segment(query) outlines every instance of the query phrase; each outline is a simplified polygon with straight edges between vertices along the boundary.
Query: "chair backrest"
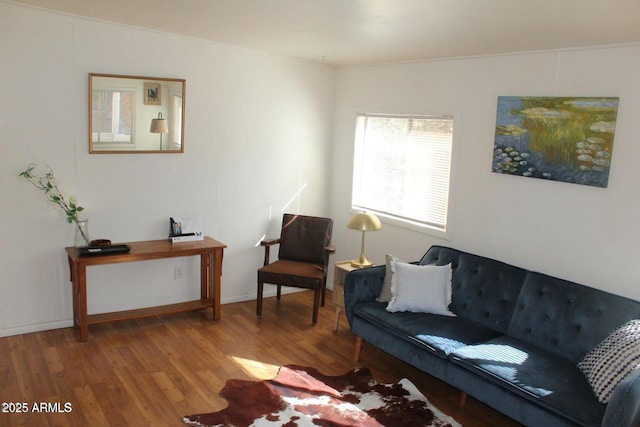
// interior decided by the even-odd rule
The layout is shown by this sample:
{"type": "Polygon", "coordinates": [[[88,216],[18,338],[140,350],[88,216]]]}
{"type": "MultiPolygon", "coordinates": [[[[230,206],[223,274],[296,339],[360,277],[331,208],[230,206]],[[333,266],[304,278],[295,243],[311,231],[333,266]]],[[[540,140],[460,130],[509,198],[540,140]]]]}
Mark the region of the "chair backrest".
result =
{"type": "Polygon", "coordinates": [[[327,218],[288,214],[284,214],[280,239],[279,250],[279,259],[313,263],[320,264],[324,264],[325,258],[325,248],[331,244],[333,221],[331,218],[327,218]]]}

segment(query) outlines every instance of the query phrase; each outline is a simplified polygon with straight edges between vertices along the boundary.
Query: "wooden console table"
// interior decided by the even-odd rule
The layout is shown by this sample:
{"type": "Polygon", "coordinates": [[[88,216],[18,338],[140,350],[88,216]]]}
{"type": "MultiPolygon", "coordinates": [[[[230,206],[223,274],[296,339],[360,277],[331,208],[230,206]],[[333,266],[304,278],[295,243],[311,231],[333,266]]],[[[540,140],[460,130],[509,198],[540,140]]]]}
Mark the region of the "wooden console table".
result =
{"type": "Polygon", "coordinates": [[[200,241],[173,243],[167,240],[161,240],[134,242],[125,243],[131,247],[130,253],[108,255],[80,256],[76,248],[72,247],[65,248],[67,252],[73,287],[73,300],[74,328],[79,329],[79,341],[88,341],[88,326],[92,324],[145,317],[211,308],[213,312],[213,320],[220,320],[220,298],[223,251],[226,245],[207,236],[200,241]],[[87,314],[87,287],[86,270],[87,266],[133,262],[176,257],[194,256],[200,255],[201,298],[197,300],[167,305],[108,313],[92,314],[87,314]]]}

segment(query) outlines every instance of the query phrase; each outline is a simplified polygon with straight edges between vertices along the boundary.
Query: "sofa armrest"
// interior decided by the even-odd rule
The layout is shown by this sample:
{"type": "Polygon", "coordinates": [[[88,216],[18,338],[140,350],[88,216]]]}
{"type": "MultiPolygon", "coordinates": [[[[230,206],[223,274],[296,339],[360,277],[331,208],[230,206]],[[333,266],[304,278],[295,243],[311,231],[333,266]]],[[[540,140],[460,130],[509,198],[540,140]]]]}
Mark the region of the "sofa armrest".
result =
{"type": "Polygon", "coordinates": [[[640,426],[640,369],[632,374],[621,382],[614,390],[608,403],[602,423],[602,427],[627,427],[640,426]]]}
{"type": "Polygon", "coordinates": [[[355,304],[374,301],[380,294],[384,280],[385,272],[386,269],[384,265],[350,271],[346,276],[344,282],[344,297],[345,309],[350,326],[352,322],[352,309],[355,304]]]}

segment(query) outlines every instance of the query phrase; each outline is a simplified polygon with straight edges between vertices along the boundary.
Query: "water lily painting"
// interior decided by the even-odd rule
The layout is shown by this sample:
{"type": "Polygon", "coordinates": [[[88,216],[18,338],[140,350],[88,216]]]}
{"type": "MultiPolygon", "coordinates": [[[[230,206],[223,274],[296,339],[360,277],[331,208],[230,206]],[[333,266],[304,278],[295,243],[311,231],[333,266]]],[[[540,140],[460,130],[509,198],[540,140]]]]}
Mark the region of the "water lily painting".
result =
{"type": "Polygon", "coordinates": [[[498,96],[493,165],[493,172],[505,174],[536,178],[607,188],[619,99],[615,97],[546,97],[498,96]]]}

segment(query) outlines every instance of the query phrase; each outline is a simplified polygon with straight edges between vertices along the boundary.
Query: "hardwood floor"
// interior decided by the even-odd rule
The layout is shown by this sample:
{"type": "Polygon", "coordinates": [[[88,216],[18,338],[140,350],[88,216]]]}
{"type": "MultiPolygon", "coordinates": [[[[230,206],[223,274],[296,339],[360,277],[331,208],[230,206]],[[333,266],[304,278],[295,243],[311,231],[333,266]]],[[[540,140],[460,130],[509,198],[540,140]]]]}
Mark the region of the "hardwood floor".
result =
{"type": "MultiPolygon", "coordinates": [[[[222,305],[221,321],[211,322],[196,312],[90,326],[89,342],[79,343],[72,328],[0,338],[0,400],[3,406],[0,415],[0,426],[181,426],[183,415],[221,410],[227,402],[217,394],[227,379],[268,379],[274,377],[280,365],[291,364],[312,366],[329,375],[339,375],[357,366],[353,361],[354,339],[343,312],[338,332],[334,333],[335,311],[328,291],[326,307],[321,308],[317,326],[311,326],[312,296],[308,291],[284,296],[279,303],[273,298],[265,299],[262,318],[255,316],[255,301],[222,305]],[[26,409],[26,413],[15,413],[15,409],[26,409]]],[[[410,379],[435,405],[466,427],[513,427],[521,425],[470,398],[464,407],[459,406],[459,391],[371,346],[365,345],[358,366],[367,366],[379,382],[395,382],[405,377],[410,379]]]]}

